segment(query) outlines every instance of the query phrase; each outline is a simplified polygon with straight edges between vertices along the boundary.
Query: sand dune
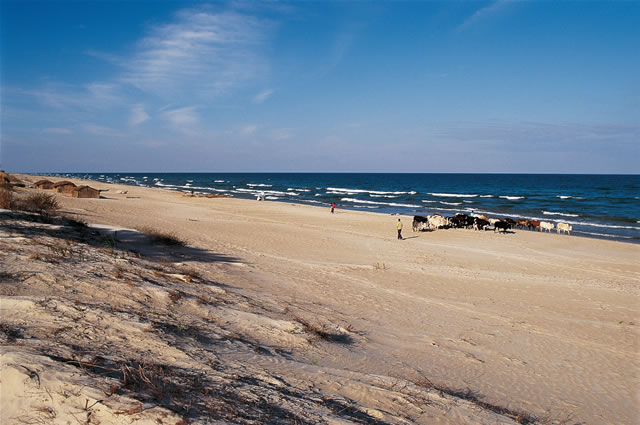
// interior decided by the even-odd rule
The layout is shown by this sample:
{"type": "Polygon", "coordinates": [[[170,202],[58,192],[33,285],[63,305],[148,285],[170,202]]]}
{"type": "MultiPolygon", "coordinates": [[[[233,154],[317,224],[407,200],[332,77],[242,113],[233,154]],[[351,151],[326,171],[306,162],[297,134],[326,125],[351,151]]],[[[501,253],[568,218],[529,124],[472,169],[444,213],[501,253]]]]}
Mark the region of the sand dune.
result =
{"type": "MultiPolygon", "coordinates": [[[[2,275],[2,423],[91,423],[130,423],[207,423],[207,417],[230,423],[396,423],[455,424],[538,423],[633,424],[638,423],[638,283],[640,279],[639,245],[522,231],[507,235],[469,230],[445,230],[423,234],[405,230],[406,241],[395,240],[395,216],[339,210],[333,215],[325,208],[227,198],[196,198],[164,190],[92,183],[107,199],[74,199],[58,196],[64,213],[97,226],[86,228],[63,221],[39,223],[31,216],[1,213],[2,275]],[[188,245],[175,247],[156,243],[146,236],[150,228],[180,236],[188,245]],[[138,373],[143,366],[152,377],[149,385],[138,373]],[[167,396],[188,387],[188,397],[167,396]],[[122,383],[128,375],[135,385],[122,383]]],[[[402,217],[406,229],[410,229],[410,217],[402,217]]],[[[26,183],[38,177],[20,176],[26,183]]]]}

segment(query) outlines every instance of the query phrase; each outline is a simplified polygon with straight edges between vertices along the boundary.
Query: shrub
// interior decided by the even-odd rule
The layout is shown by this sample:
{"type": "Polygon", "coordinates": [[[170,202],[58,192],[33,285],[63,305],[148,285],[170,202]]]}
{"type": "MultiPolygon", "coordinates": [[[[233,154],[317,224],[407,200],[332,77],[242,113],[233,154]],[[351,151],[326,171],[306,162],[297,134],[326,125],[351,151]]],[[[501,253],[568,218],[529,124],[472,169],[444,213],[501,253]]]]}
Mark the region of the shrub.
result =
{"type": "Polygon", "coordinates": [[[12,201],[13,199],[11,191],[8,188],[4,187],[0,187],[0,208],[3,209],[10,209],[12,205],[12,201]]]}
{"type": "Polygon", "coordinates": [[[172,246],[185,246],[187,243],[174,233],[163,232],[161,231],[146,227],[140,230],[147,235],[153,242],[165,245],[172,246]]]}
{"type": "Polygon", "coordinates": [[[59,209],[59,205],[54,195],[45,193],[33,193],[22,200],[16,205],[16,209],[31,212],[36,212],[42,215],[52,215],[59,209]]]}

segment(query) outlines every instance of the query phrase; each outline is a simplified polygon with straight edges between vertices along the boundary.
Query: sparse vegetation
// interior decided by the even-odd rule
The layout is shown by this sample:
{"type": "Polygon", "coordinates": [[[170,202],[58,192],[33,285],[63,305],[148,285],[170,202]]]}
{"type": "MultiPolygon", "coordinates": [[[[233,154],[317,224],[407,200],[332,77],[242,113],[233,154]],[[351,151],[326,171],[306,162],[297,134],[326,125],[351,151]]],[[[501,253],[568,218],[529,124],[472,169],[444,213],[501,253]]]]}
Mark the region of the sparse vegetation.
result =
{"type": "Polygon", "coordinates": [[[461,399],[466,400],[486,410],[488,410],[503,416],[509,417],[517,423],[523,425],[533,424],[537,422],[537,419],[531,415],[485,402],[481,400],[481,395],[476,393],[468,388],[462,390],[458,389],[454,389],[446,386],[435,384],[424,375],[421,372],[421,377],[413,383],[417,386],[431,390],[435,390],[448,395],[461,399]]]}
{"type": "Polygon", "coordinates": [[[309,334],[315,338],[329,342],[344,344],[352,344],[354,341],[350,335],[338,332],[332,332],[326,324],[313,323],[294,315],[294,320],[298,322],[306,333],[309,334]]]}
{"type": "Polygon", "coordinates": [[[186,242],[174,233],[170,232],[164,232],[148,227],[139,229],[148,236],[153,242],[169,246],[185,246],[186,242]]]}
{"type": "Polygon", "coordinates": [[[12,193],[8,185],[1,185],[0,188],[0,208],[3,209],[11,209],[12,205],[13,198],[12,193]]]}
{"type": "Polygon", "coordinates": [[[59,204],[54,195],[46,193],[33,193],[12,203],[12,208],[22,211],[33,212],[46,216],[54,215],[59,210],[59,204]]]}
{"type": "Polygon", "coordinates": [[[377,262],[378,263],[375,263],[373,267],[374,267],[375,270],[386,270],[387,268],[387,267],[385,263],[381,263],[377,262]]]}

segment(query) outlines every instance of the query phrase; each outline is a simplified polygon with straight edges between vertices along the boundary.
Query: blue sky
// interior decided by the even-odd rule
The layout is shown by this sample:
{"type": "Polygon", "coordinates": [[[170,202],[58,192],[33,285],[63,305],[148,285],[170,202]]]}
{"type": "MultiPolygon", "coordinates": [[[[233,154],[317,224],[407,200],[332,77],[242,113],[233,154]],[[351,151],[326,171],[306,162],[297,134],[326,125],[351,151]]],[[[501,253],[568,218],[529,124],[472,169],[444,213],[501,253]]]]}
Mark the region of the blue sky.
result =
{"type": "Polygon", "coordinates": [[[0,169],[28,172],[139,171],[246,171],[640,173],[640,2],[465,1],[461,2],[308,2],[50,1],[44,2],[1,0],[1,88],[0,169]]]}

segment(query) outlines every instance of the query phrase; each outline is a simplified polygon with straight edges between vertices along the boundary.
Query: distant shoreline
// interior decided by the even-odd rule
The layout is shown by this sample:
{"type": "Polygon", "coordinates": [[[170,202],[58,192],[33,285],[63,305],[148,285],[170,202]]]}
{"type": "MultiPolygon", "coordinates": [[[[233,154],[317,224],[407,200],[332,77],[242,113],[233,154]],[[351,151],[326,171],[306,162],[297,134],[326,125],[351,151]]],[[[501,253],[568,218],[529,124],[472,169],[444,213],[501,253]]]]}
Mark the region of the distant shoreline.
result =
{"type": "MultiPolygon", "coordinates": [[[[555,182],[571,178],[579,183],[585,180],[597,182],[606,176],[613,179],[612,187],[620,187],[620,180],[627,180],[625,175],[552,175],[506,174],[376,173],[257,173],[124,173],[104,174],[60,173],[37,174],[41,176],[85,178],[89,180],[145,187],[158,187],[188,193],[218,193],[237,198],[255,199],[260,192],[266,193],[266,200],[328,207],[335,202],[340,209],[375,212],[383,214],[426,215],[436,213],[446,216],[452,216],[459,212],[467,214],[474,212],[494,217],[524,218],[533,220],[568,223],[574,227],[573,236],[605,240],[617,240],[630,243],[640,243],[640,223],[630,217],[640,216],[640,209],[631,202],[626,206],[622,206],[628,199],[614,197],[604,205],[601,193],[590,194],[591,184],[582,184],[587,187],[578,192],[570,185],[565,189],[558,189],[555,182]],[[610,209],[616,209],[628,218],[598,217],[611,215],[610,209]],[[523,180],[506,187],[502,184],[505,176],[512,176],[511,180],[523,180]],[[487,183],[474,185],[475,176],[481,176],[487,183]],[[461,180],[457,187],[446,186],[449,180],[461,180]],[[542,187],[531,185],[538,180],[542,179],[542,187]],[[438,181],[440,186],[429,186],[432,180],[438,181]],[[450,193],[454,188],[463,194],[450,193]],[[395,179],[399,182],[385,183],[395,179]]],[[[618,197],[632,196],[634,182],[629,190],[618,197]]]]}

